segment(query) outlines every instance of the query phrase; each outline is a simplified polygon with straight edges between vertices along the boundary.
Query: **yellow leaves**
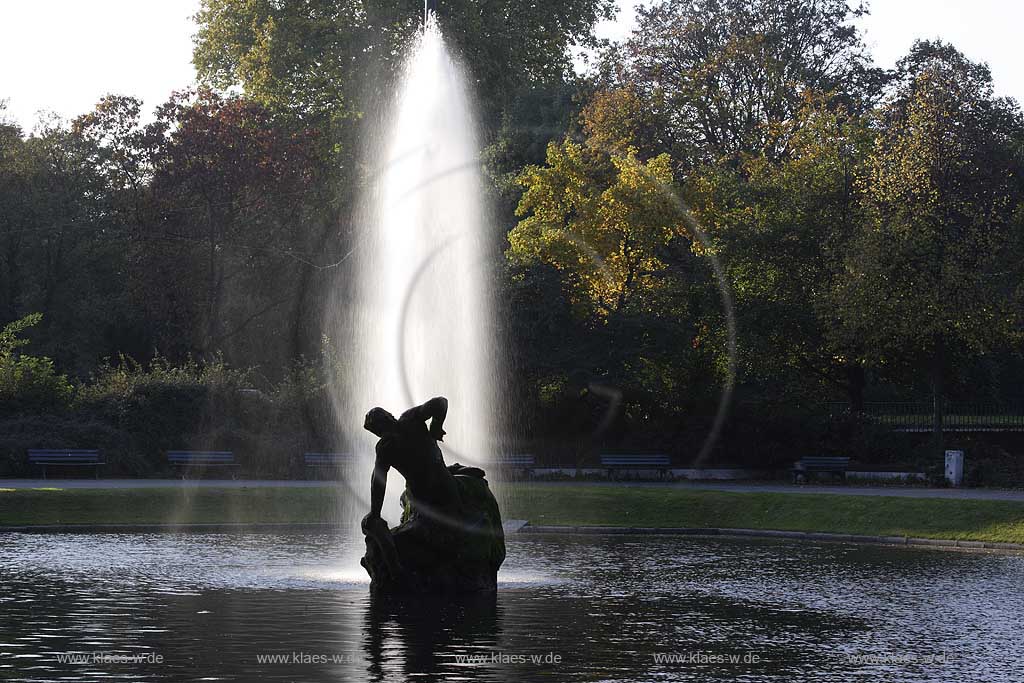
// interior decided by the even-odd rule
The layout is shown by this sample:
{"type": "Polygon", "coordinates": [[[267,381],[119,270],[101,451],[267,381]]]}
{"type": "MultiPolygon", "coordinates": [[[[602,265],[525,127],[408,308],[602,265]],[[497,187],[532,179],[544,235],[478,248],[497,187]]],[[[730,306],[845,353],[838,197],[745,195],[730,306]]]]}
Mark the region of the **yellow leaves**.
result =
{"type": "Polygon", "coordinates": [[[596,149],[616,154],[624,153],[636,140],[638,127],[643,115],[644,105],[633,90],[625,88],[598,91],[583,110],[581,120],[588,135],[588,144],[596,149]]]}
{"type": "Polygon", "coordinates": [[[570,141],[548,145],[545,167],[529,167],[517,179],[526,189],[516,213],[526,217],[510,232],[508,258],[523,261],[537,260],[557,268],[571,285],[576,303],[586,303],[601,315],[608,315],[635,294],[649,293],[660,285],[655,275],[666,267],[657,256],[657,252],[681,232],[682,218],[673,200],[671,160],[667,153],[645,162],[640,160],[635,149],[629,148],[624,154],[605,157],[570,141]]]}

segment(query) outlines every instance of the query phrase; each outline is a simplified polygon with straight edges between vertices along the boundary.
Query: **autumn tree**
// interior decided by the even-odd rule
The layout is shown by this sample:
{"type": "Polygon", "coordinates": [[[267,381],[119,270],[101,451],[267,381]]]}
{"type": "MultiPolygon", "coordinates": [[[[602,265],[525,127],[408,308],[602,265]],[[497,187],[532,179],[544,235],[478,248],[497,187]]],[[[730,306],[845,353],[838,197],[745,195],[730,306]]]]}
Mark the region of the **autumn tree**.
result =
{"type": "Polygon", "coordinates": [[[518,178],[525,190],[518,208],[521,220],[510,233],[507,255],[516,274],[512,292],[533,291],[536,297],[528,305],[536,321],[548,320],[561,309],[550,302],[554,277],[572,312],[570,328],[560,337],[535,350],[537,365],[547,367],[548,375],[538,377],[536,390],[543,400],[558,402],[559,395],[589,414],[606,409],[610,402],[622,400],[622,418],[636,426],[658,414],[663,417],[703,392],[697,385],[713,380],[694,346],[693,308],[703,295],[703,276],[690,250],[690,238],[672,179],[671,159],[665,154],[643,161],[632,148],[612,155],[596,146],[566,140],[549,144],[545,165],[528,167],[518,178]],[[573,341],[568,353],[559,353],[565,339],[573,341]],[[563,361],[560,367],[551,362],[559,357],[563,361]]]}
{"type": "Polygon", "coordinates": [[[844,270],[844,259],[852,238],[864,221],[861,190],[858,184],[873,138],[866,119],[824,106],[821,101],[808,101],[795,120],[790,153],[784,160],[773,160],[764,154],[746,157],[739,167],[711,167],[695,173],[688,184],[697,217],[708,236],[708,246],[698,245],[703,255],[720,261],[734,299],[738,328],[737,353],[741,381],[757,385],[768,397],[779,398],[797,389],[803,400],[818,387],[845,393],[857,412],[862,408],[867,379],[865,351],[856,339],[833,335],[842,303],[833,297],[834,285],[844,270]]]}
{"type": "Polygon", "coordinates": [[[662,252],[681,235],[682,218],[672,201],[670,160],[667,154],[642,163],[634,150],[602,160],[600,154],[576,142],[550,143],[545,167],[528,167],[518,180],[526,188],[516,212],[523,218],[509,234],[511,258],[543,260],[564,274],[574,304],[601,317],[614,316],[628,308],[649,306],[665,283],[661,276],[667,267],[662,252]]]}
{"type": "Polygon", "coordinates": [[[277,127],[270,112],[258,103],[239,97],[223,98],[206,90],[193,96],[181,95],[161,107],[156,125],[161,132],[152,151],[152,193],[158,220],[146,227],[139,268],[146,273],[146,301],[166,329],[164,339],[182,350],[197,349],[207,354],[223,351],[249,362],[284,352],[280,345],[288,342],[289,325],[284,324],[301,294],[295,290],[302,269],[316,266],[306,241],[315,186],[312,133],[277,127]]]}
{"type": "Polygon", "coordinates": [[[934,427],[937,439],[941,440],[946,379],[959,354],[982,354],[1008,344],[1020,331],[1024,181],[1024,128],[1016,102],[995,97],[988,67],[970,62],[952,46],[938,42],[918,42],[899,66],[902,80],[879,113],[880,134],[870,158],[864,184],[868,221],[856,236],[847,258],[847,271],[837,290],[839,299],[848,302],[842,309],[842,333],[849,339],[857,339],[882,362],[904,365],[931,378],[935,401],[934,427]]]}

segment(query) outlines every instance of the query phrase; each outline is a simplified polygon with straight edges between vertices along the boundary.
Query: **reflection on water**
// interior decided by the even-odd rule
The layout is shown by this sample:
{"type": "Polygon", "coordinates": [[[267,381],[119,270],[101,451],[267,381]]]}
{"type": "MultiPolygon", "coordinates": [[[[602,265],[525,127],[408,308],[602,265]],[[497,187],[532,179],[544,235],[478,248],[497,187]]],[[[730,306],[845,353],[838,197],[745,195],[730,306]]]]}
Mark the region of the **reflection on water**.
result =
{"type": "Polygon", "coordinates": [[[373,681],[406,680],[423,674],[440,672],[453,662],[459,664],[458,657],[477,657],[484,652],[488,656],[499,649],[499,613],[496,595],[464,596],[454,600],[422,599],[414,601],[371,596],[366,609],[363,637],[364,651],[368,661],[368,678],[373,681]]]}
{"type": "Polygon", "coordinates": [[[326,534],[47,534],[0,534],[0,680],[93,680],[359,681],[458,680],[513,681],[788,680],[1017,681],[1022,662],[1024,557],[822,544],[668,537],[512,537],[498,595],[450,601],[370,599],[362,570],[345,570],[335,560],[353,555],[345,542],[326,534]],[[134,659],[104,660],[97,653],[134,659]]]}

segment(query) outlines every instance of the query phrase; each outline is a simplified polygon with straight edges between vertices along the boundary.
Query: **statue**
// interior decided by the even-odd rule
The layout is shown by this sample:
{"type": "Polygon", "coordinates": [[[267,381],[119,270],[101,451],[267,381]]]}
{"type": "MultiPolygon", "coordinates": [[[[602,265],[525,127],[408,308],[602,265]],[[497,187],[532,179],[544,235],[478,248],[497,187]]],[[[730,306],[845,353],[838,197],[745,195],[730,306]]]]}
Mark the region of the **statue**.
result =
{"type": "Polygon", "coordinates": [[[496,574],[506,554],[499,510],[482,469],[454,464],[446,467],[438,442],[443,441],[448,402],[444,397],[437,397],[406,411],[398,419],[381,407],[373,408],[366,416],[364,427],[379,438],[370,490],[371,510],[360,523],[366,539],[366,553],[361,562],[371,576],[371,590],[382,592],[444,593],[496,591],[496,574]],[[401,525],[391,530],[381,516],[389,470],[393,467],[406,478],[406,489],[402,496],[403,512],[401,525]]]}

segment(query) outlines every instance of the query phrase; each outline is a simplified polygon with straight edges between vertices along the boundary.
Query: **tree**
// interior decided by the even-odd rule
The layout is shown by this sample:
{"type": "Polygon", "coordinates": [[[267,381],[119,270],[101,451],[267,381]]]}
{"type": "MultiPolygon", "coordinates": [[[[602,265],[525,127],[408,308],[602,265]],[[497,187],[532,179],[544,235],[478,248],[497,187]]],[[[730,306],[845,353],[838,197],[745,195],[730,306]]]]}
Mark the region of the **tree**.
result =
{"type": "Polygon", "coordinates": [[[0,128],[0,319],[12,319],[18,315],[24,293],[25,278],[23,272],[25,263],[24,252],[32,230],[33,218],[31,197],[34,190],[35,170],[20,128],[14,124],[1,123],[0,128]]]}
{"type": "MultiPolygon", "coordinates": [[[[272,108],[283,108],[306,118],[343,120],[365,111],[360,99],[372,83],[387,83],[403,58],[403,49],[422,22],[422,3],[417,0],[389,0],[369,3],[358,0],[313,0],[309,2],[260,0],[204,0],[199,12],[194,61],[202,79],[220,89],[242,84],[247,95],[272,108]]],[[[596,22],[614,16],[614,0],[556,0],[524,6],[513,0],[452,0],[439,4],[440,21],[446,37],[468,65],[488,112],[497,113],[506,94],[518,91],[518,84],[559,81],[572,71],[569,46],[593,43],[591,31],[596,22]]]]}
{"type": "Polygon", "coordinates": [[[1020,335],[1024,222],[1024,125],[1016,102],[994,97],[990,73],[986,66],[973,63],[948,44],[918,41],[899,66],[902,78],[879,114],[880,133],[869,162],[864,188],[868,221],[856,235],[847,262],[847,271],[837,290],[839,298],[847,302],[842,311],[842,332],[848,339],[859,339],[881,362],[900,363],[930,376],[934,397],[934,427],[937,443],[941,443],[946,378],[957,352],[983,353],[1007,344],[1020,335]]]}
{"type": "Polygon", "coordinates": [[[655,418],[663,427],[685,402],[692,401],[699,381],[708,380],[707,365],[692,344],[695,301],[702,297],[699,268],[690,250],[690,237],[674,193],[670,158],[665,154],[643,162],[632,148],[619,155],[567,140],[549,144],[546,165],[525,168],[518,181],[526,188],[517,210],[522,220],[509,234],[508,258],[513,269],[512,290],[517,302],[516,320],[549,327],[562,308],[551,301],[554,274],[560,281],[561,297],[569,303],[571,316],[565,331],[546,342],[543,355],[522,372],[533,379],[536,400],[553,410],[562,425],[576,424],[581,419],[599,433],[611,427],[609,410],[641,432],[655,418]]]}
{"type": "Polygon", "coordinates": [[[140,281],[146,288],[143,298],[155,321],[165,326],[163,338],[181,353],[196,349],[209,356],[221,351],[249,362],[288,355],[279,345],[290,343],[287,315],[301,298],[295,287],[302,269],[314,266],[305,243],[311,208],[315,210],[315,133],[278,125],[269,110],[256,102],[238,97],[224,98],[209,91],[175,97],[160,109],[156,126],[160,132],[152,152],[153,176],[149,186],[158,218],[140,235],[145,247],[138,252],[140,281]]]}
{"type": "Polygon", "coordinates": [[[42,315],[35,313],[10,323],[0,329],[0,414],[9,413],[49,411],[66,407],[72,395],[72,387],[65,376],[57,374],[52,359],[24,354],[18,350],[28,344],[28,340],[21,337],[24,331],[40,322],[42,315]]]}
{"type": "Polygon", "coordinates": [[[606,319],[630,308],[652,306],[657,291],[667,287],[663,274],[668,268],[662,252],[682,234],[682,218],[665,187],[671,187],[670,157],[662,155],[644,163],[631,148],[623,156],[606,156],[571,141],[549,144],[545,167],[527,167],[518,180],[526,188],[516,213],[525,218],[509,233],[510,258],[543,261],[561,271],[569,285],[574,305],[606,319]]]}
{"type": "Polygon", "coordinates": [[[763,154],[773,161],[788,154],[796,120],[808,94],[823,96],[856,114],[871,105],[885,79],[885,73],[870,66],[870,60],[852,21],[866,13],[864,6],[850,7],[846,0],[663,0],[638,12],[638,26],[624,46],[610,53],[602,73],[608,87],[618,86],[631,90],[657,121],[656,151],[669,151],[685,169],[705,163],[736,159],[743,154],[763,154]]]}
{"type": "Polygon", "coordinates": [[[728,278],[738,321],[738,365],[745,381],[760,384],[765,393],[776,396],[795,388],[805,399],[809,389],[821,384],[845,392],[857,413],[864,405],[866,354],[857,339],[833,334],[842,301],[833,296],[834,285],[844,271],[846,250],[864,218],[858,181],[873,139],[866,120],[826,106],[820,101],[808,101],[793,123],[794,131],[788,157],[776,161],[763,154],[744,158],[739,168],[711,167],[695,172],[688,185],[697,218],[708,235],[707,256],[719,259],[728,278]]]}
{"type": "Polygon", "coordinates": [[[72,372],[86,371],[97,356],[110,351],[113,328],[127,316],[116,310],[124,292],[122,234],[110,202],[112,194],[99,170],[93,165],[95,147],[91,141],[59,119],[49,117],[42,120],[32,135],[24,138],[16,127],[4,126],[0,136],[0,290],[0,310],[5,310],[8,319],[20,317],[33,310],[44,314],[39,337],[42,350],[72,372]],[[72,336],[76,344],[65,343],[72,336]]]}

